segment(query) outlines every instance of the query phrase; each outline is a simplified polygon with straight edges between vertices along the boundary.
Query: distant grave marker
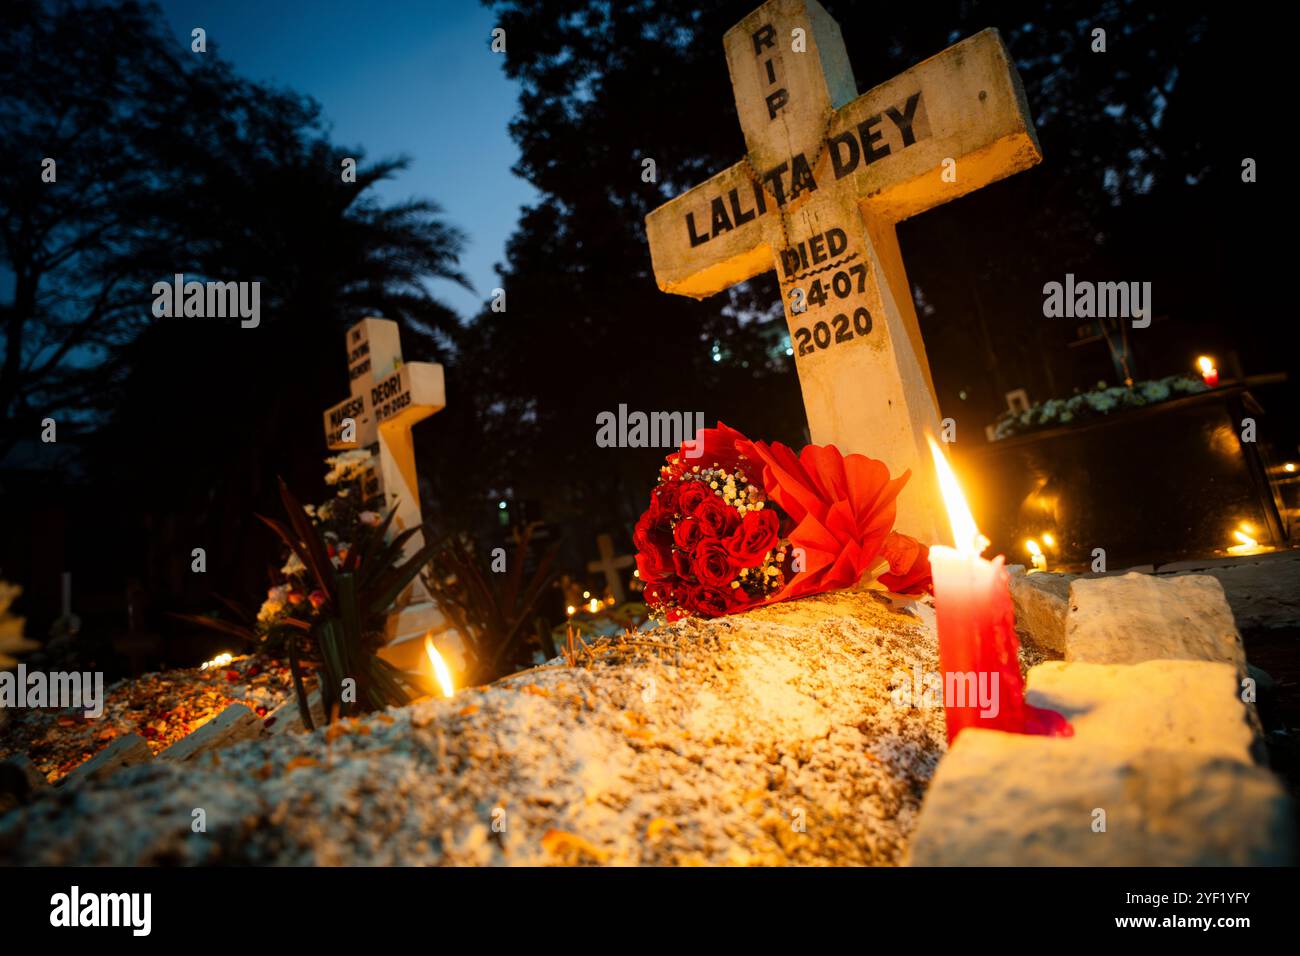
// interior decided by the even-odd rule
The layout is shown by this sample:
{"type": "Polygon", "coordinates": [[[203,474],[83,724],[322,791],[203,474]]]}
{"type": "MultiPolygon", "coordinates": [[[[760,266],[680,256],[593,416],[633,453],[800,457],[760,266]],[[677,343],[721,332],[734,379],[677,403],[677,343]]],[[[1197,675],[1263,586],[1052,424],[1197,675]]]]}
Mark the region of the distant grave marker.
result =
{"type": "MultiPolygon", "coordinates": [[[[350,396],[322,413],[327,446],[334,451],[370,449],[378,464],[362,482],[365,495],[382,497],[385,510],[395,508],[392,533],[419,526],[422,520],[411,428],[417,423],[446,407],[443,367],[433,363],[405,363],[402,358],[399,327],[395,321],[368,317],[353,325],[346,333],[350,396]]],[[[431,600],[419,576],[399,599],[388,623],[388,647],[382,655],[402,668],[417,669],[424,654],[422,640],[425,633],[445,631],[448,624],[431,600]]],[[[407,542],[404,554],[409,557],[423,546],[423,534],[417,533],[407,542]]]]}

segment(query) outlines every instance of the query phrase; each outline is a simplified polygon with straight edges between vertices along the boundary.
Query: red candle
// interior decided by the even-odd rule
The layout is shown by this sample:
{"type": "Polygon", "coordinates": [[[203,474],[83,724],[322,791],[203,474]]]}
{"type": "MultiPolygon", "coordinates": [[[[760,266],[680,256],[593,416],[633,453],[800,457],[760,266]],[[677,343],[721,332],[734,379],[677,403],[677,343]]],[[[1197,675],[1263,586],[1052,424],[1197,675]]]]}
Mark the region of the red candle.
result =
{"type": "Polygon", "coordinates": [[[1219,379],[1219,373],[1212,360],[1207,356],[1203,356],[1198,359],[1198,365],[1205,383],[1208,387],[1212,388],[1217,386],[1219,379]]]}
{"type": "Polygon", "coordinates": [[[990,561],[980,557],[988,542],[980,534],[949,465],[936,443],[929,439],[957,547],[934,546],[930,548],[948,741],[950,745],[963,728],[973,726],[1010,732],[1062,736],[1072,735],[1072,728],[1060,713],[1035,707],[1025,701],[1018,657],[1019,644],[1014,627],[1014,614],[1003,556],[990,561]]]}

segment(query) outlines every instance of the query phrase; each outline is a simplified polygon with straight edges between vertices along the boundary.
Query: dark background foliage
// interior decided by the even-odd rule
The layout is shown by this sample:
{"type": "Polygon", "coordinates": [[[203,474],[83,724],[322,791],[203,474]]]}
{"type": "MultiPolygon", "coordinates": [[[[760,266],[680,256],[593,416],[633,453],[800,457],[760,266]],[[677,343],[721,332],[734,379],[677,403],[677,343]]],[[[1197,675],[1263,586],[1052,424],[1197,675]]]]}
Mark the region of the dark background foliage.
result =
{"type": "MultiPolygon", "coordinates": [[[[760,437],[801,443],[805,424],[774,285],[769,276],[702,303],[663,294],[655,287],[642,225],[645,213],[743,155],[720,38],[755,2],[493,2],[510,42],[504,67],[523,89],[512,132],[522,151],[517,172],[538,187],[542,201],[523,211],[500,274],[508,305],[461,322],[424,290],[429,276],[456,277],[461,235],[476,224],[445,222],[433,200],[391,207],[371,198],[369,185],[402,172],[402,159],[363,160],[356,185],[339,182],[340,158],[365,155],[359,144],[334,144],[311,100],[244,81],[219,56],[188,57],[159,31],[157,10],[137,3],[22,3],[0,11],[0,335],[0,440],[4,575],[25,585],[34,634],[57,612],[57,573],[75,572],[79,611],[101,636],[126,630],[126,592],[146,611],[135,626],[177,636],[158,611],[204,609],[212,589],[255,604],[280,556],[252,512],[275,513],[277,473],[307,501],[321,496],[321,409],[345,394],[343,328],[368,313],[400,320],[406,358],[446,364],[449,408],[415,430],[426,515],[438,526],[500,540],[511,522],[540,519],[560,548],[559,567],[581,571],[602,531],[626,548],[662,451],[597,448],[596,414],[617,409],[698,411],[760,437]],[[263,282],[262,327],[149,317],[152,283],[175,273],[263,282]],[[43,184],[34,171],[43,156],[59,155],[58,184],[43,184]],[[58,445],[35,441],[45,416],[59,420],[58,445]],[[208,574],[189,573],[191,548],[207,549],[208,574]],[[659,182],[642,181],[642,159],[655,159],[659,182]]],[[[1038,401],[1119,379],[1105,346],[1084,323],[1042,318],[1042,284],[1065,277],[1152,282],[1156,323],[1130,338],[1139,379],[1185,371],[1201,351],[1220,356],[1227,374],[1292,370],[1297,362],[1287,305],[1286,172],[1277,139],[1289,124],[1281,45],[1292,32],[1229,4],[939,1],[893,5],[826,3],[842,28],[861,91],[987,26],[999,27],[1021,71],[1045,156],[1042,165],[898,227],[942,408],[977,440],[1017,387],[1038,401]],[[1259,161],[1260,183],[1241,183],[1242,158],[1259,161]],[[1095,27],[1107,30],[1107,52],[1089,51],[1095,27]]],[[[1295,432],[1274,433],[1283,453],[1295,453],[1295,432]]],[[[1290,394],[1264,393],[1276,412],[1290,394]]]]}

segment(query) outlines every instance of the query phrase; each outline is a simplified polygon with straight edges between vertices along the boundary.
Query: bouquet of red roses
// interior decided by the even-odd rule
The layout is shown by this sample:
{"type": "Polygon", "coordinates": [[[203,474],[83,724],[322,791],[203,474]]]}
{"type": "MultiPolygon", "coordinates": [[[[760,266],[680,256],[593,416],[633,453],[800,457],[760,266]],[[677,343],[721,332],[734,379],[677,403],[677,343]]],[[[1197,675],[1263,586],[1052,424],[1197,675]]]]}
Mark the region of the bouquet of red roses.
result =
{"type": "Polygon", "coordinates": [[[866,573],[889,564],[878,580],[888,589],[901,593],[919,593],[930,588],[928,549],[918,541],[893,531],[896,498],[910,474],[891,480],[885,464],[855,453],[844,457],[834,446],[808,446],[798,455],[784,445],[754,442],[720,422],[669,456],[634,534],[638,571],[649,607],[672,620],[688,615],[714,617],[812,593],[852,586],[866,573]]]}

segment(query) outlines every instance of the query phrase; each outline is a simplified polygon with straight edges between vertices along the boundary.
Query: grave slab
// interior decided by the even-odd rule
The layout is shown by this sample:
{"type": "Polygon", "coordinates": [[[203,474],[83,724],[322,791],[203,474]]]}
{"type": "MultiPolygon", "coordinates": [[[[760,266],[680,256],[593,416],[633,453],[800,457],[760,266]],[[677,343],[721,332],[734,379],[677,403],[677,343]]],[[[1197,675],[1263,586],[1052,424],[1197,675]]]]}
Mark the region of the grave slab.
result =
{"type": "Polygon", "coordinates": [[[67,774],[59,784],[64,788],[73,788],[94,780],[102,779],[120,769],[152,761],[152,753],[145,739],[137,734],[127,734],[117,738],[107,747],[96,755],[67,774]]]}
{"type": "Polygon", "coordinates": [[[1065,628],[1065,661],[1110,664],[1134,664],[1151,660],[1195,660],[1227,663],[1241,675],[1246,671],[1244,649],[1221,584],[1209,575],[1182,575],[1162,577],[1135,572],[1117,576],[1077,579],[1070,584],[1070,605],[1065,628]]]}
{"type": "Polygon", "coordinates": [[[1230,664],[1159,659],[1131,666],[1048,662],[1032,669],[1026,686],[1029,702],[1063,712],[1076,729],[1073,738],[1047,738],[976,729],[962,731],[935,773],[910,848],[910,865],[981,866],[1191,866],[1283,865],[1293,862],[1294,828],[1291,804],[1275,776],[1251,761],[1252,731],[1237,692],[1236,674],[1230,664]]]}
{"type": "Polygon", "coordinates": [[[261,732],[263,721],[244,704],[234,703],[187,735],[159,753],[157,759],[184,762],[241,741],[255,737],[261,732]]]}
{"type": "MultiPolygon", "coordinates": [[[[306,732],[296,695],[293,695],[263,719],[261,732],[263,736],[277,736],[306,732]]],[[[308,704],[314,725],[318,728],[324,724],[325,718],[320,692],[312,689],[308,694],[308,704]]]]}
{"type": "Polygon", "coordinates": [[[874,592],[831,593],[711,621],[681,621],[634,635],[592,641],[592,659],[571,667],[562,659],[495,683],[307,733],[267,736],[222,750],[220,763],[158,761],[117,774],[72,807],[47,796],[0,818],[0,857],[20,863],[86,863],[466,865],[890,865],[899,862],[945,739],[942,710],[896,706],[893,682],[938,667],[933,622],[896,612],[874,592]],[[207,810],[207,834],[190,832],[192,808],[207,810]]]}
{"type": "Polygon", "coordinates": [[[1027,574],[1023,567],[1009,569],[1009,580],[1014,609],[1016,630],[1022,641],[1044,650],[1061,655],[1065,653],[1065,635],[1070,583],[1077,575],[1049,574],[1043,573],[1027,574]]]}
{"type": "Polygon", "coordinates": [[[1246,630],[1261,628],[1292,627],[1300,625],[1300,550],[1288,550],[1253,556],[1204,561],[1188,561],[1159,566],[1158,574],[1190,571],[1215,577],[1222,585],[1239,628],[1246,630]]]}

